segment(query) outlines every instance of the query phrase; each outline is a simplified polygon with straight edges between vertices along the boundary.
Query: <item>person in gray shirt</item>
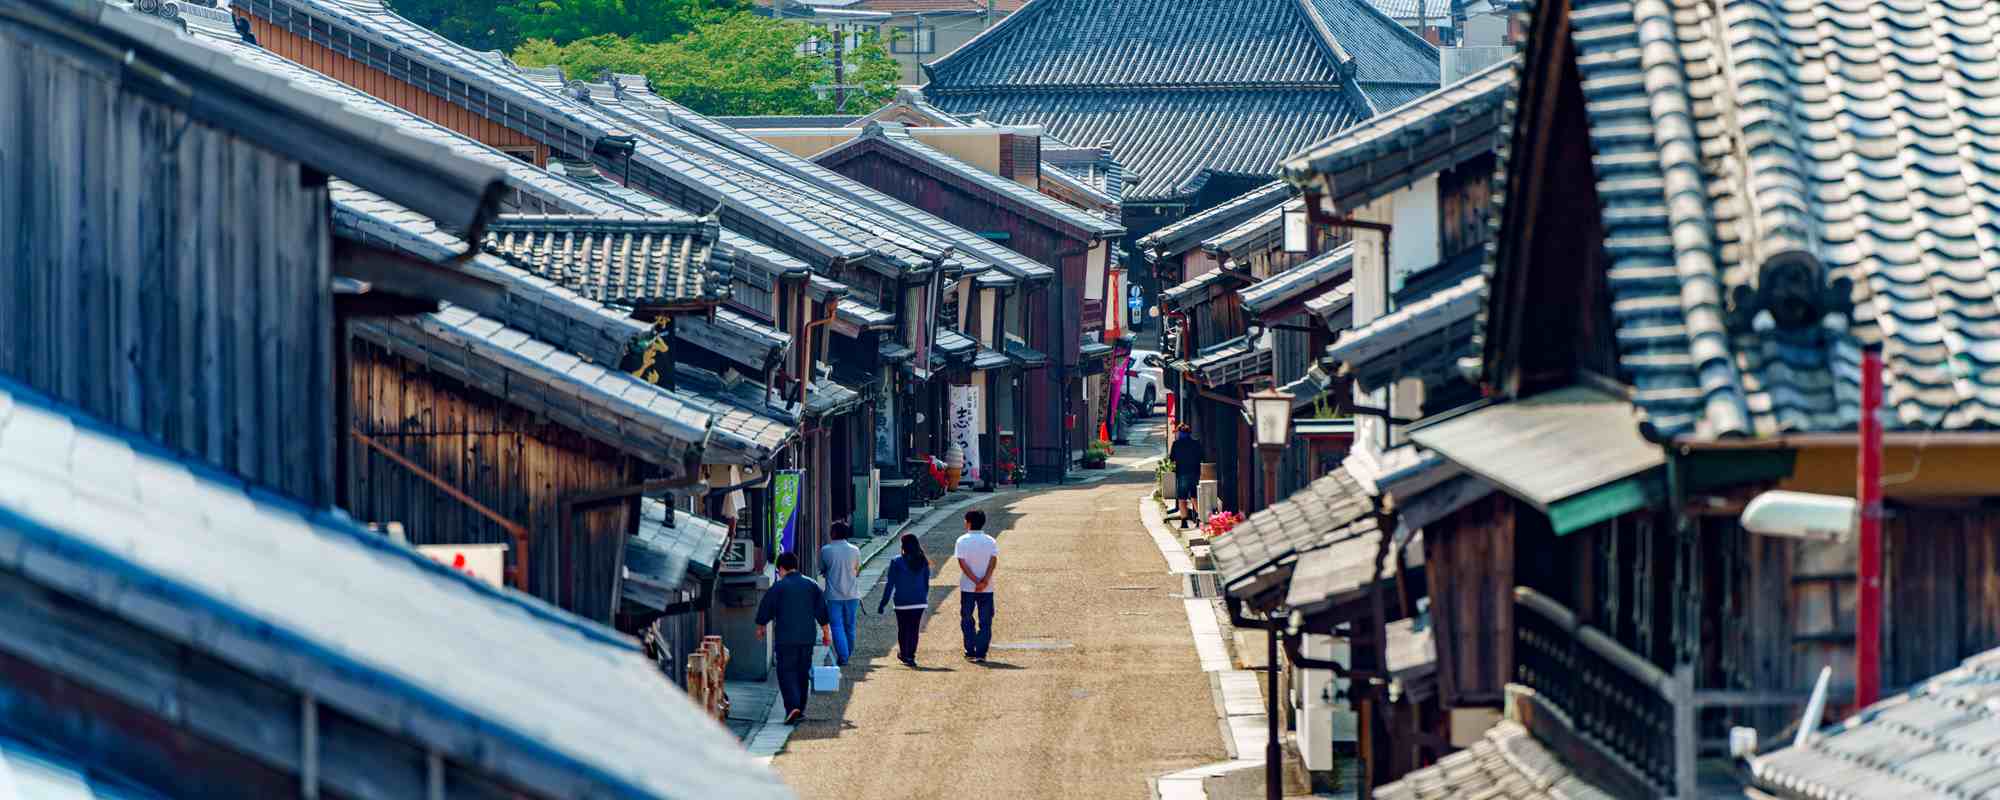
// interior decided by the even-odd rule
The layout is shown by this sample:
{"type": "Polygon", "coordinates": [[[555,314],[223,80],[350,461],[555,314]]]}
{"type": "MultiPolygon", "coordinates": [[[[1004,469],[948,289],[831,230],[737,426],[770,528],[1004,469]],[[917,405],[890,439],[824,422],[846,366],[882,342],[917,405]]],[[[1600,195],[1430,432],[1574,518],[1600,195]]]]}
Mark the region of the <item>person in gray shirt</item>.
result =
{"type": "Polygon", "coordinates": [[[852,654],[861,595],[858,577],[861,559],[860,551],[851,541],[851,527],[845,522],[834,522],[830,528],[831,541],[820,549],[818,562],[830,614],[833,645],[838,665],[846,666],[852,654]]]}

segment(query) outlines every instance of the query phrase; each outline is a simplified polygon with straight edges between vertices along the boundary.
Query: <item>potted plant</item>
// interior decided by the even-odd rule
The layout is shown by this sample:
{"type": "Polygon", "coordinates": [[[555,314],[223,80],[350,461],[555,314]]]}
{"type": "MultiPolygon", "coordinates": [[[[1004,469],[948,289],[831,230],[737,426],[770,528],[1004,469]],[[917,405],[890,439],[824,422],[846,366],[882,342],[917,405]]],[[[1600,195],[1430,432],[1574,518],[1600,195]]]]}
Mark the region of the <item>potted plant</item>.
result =
{"type": "Polygon", "coordinates": [[[1227,511],[1220,511],[1210,516],[1202,525],[1202,529],[1210,540],[1217,538],[1228,533],[1244,519],[1243,515],[1227,511]]]}
{"type": "Polygon", "coordinates": [[[1111,444],[1106,440],[1100,439],[1090,443],[1087,447],[1083,457],[1083,467],[1090,469],[1101,469],[1105,467],[1111,454],[1111,444]]]}
{"type": "Polygon", "coordinates": [[[1163,458],[1157,463],[1154,470],[1158,496],[1163,500],[1171,502],[1176,499],[1176,480],[1174,468],[1171,462],[1163,458]]]}

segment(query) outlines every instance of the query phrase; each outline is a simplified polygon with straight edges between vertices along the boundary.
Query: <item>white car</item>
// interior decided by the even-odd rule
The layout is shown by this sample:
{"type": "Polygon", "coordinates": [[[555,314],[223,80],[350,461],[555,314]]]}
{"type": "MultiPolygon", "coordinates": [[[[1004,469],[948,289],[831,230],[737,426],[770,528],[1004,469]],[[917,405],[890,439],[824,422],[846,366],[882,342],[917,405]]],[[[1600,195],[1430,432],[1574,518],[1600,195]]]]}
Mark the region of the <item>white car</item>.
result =
{"type": "Polygon", "coordinates": [[[1131,354],[1132,362],[1128,368],[1124,391],[1126,400],[1139,407],[1141,416],[1149,416],[1164,394],[1164,363],[1159,352],[1146,350],[1133,350],[1131,354]]]}

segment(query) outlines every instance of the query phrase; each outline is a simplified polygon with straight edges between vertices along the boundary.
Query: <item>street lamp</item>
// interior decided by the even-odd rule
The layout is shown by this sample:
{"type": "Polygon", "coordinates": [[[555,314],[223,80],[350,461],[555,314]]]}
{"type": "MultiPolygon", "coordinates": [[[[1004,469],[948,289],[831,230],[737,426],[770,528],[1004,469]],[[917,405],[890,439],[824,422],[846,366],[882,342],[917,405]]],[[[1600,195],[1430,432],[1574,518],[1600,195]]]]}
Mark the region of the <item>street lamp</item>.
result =
{"type": "MultiPolygon", "coordinates": [[[[1293,396],[1273,388],[1249,394],[1245,399],[1251,417],[1253,438],[1264,465],[1265,509],[1276,503],[1278,461],[1290,437],[1293,396]]],[[[1279,614],[1274,610],[1267,614],[1267,662],[1270,674],[1267,690],[1267,718],[1269,739],[1267,745],[1267,797],[1271,800],[1282,798],[1282,766],[1278,709],[1280,665],[1279,648],[1279,614]]]]}

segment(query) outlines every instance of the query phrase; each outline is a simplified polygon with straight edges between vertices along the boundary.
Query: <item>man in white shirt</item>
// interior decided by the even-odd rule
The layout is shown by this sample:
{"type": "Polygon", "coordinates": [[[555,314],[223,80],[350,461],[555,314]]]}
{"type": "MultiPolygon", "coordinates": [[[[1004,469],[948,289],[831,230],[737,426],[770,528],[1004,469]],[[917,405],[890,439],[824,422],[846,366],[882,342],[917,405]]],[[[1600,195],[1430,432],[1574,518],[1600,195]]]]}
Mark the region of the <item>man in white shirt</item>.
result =
{"type": "Polygon", "coordinates": [[[991,640],[994,609],[993,580],[998,564],[998,542],[983,531],[986,521],[984,512],[976,509],[966,512],[964,519],[967,532],[957,539],[954,550],[954,559],[962,573],[960,581],[961,623],[966,659],[976,663],[984,663],[991,640]]]}

